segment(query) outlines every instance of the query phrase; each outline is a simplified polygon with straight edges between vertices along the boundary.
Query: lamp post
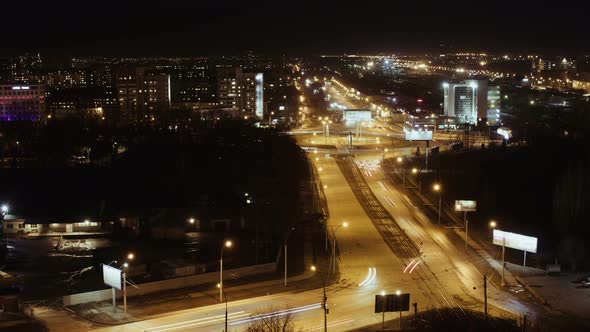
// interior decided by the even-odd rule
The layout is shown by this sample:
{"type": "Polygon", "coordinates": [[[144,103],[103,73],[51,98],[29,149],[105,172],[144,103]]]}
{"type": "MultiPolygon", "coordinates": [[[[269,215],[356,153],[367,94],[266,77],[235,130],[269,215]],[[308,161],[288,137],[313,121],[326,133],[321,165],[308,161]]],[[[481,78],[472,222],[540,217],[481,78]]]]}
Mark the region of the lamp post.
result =
{"type": "MultiPolygon", "coordinates": [[[[122,265],[123,271],[123,301],[124,313],[126,316],[127,312],[127,301],[126,282],[127,284],[126,277],[126,270],[129,266],[128,262],[126,262],[122,265]]],[[[128,253],[127,256],[127,260],[132,261],[135,257],[134,253],[128,253]]]]}
{"type": "Polygon", "coordinates": [[[435,183],[433,186],[433,191],[438,192],[439,196],[438,209],[438,224],[440,227],[441,218],[441,214],[442,196],[442,187],[439,183],[435,183]]]}
{"type": "Polygon", "coordinates": [[[399,165],[401,165],[402,173],[402,183],[405,187],[405,169],[402,164],[403,162],[403,158],[398,156],[396,160],[399,165]]]}
{"type": "Polygon", "coordinates": [[[292,231],[296,229],[294,228],[296,227],[292,226],[285,236],[284,247],[284,286],[287,286],[287,278],[288,272],[287,274],[288,268],[288,242],[291,232],[292,231]]]}
{"type": "MultiPolygon", "coordinates": [[[[402,323],[402,312],[400,309],[399,315],[400,319],[399,317],[399,328],[401,331],[402,323]]],[[[401,291],[400,290],[396,290],[396,296],[400,297],[399,296],[401,295],[401,291]]]]}
{"type": "Polygon", "coordinates": [[[346,228],[349,226],[348,222],[343,222],[343,223],[335,227],[333,231],[333,241],[332,252],[332,256],[333,270],[332,268],[334,275],[336,272],[336,258],[335,254],[336,246],[336,231],[341,227],[346,228]]]}
{"type": "Polygon", "coordinates": [[[225,320],[224,318],[225,327],[224,332],[227,332],[228,330],[227,326],[228,322],[228,307],[227,298],[225,293],[222,289],[220,284],[218,282],[217,286],[221,291],[223,295],[223,299],[225,303],[225,320]]]}
{"type": "Polygon", "coordinates": [[[382,298],[382,329],[385,330],[385,325],[384,321],[385,311],[386,297],[386,293],[383,289],[380,294],[380,295],[382,298]]]}
{"type": "Polygon", "coordinates": [[[418,177],[418,181],[419,183],[417,187],[419,190],[419,197],[421,194],[421,180],[420,173],[418,169],[418,168],[415,167],[411,169],[412,174],[419,176],[418,177]]]}
{"type": "MultiPolygon", "coordinates": [[[[322,273],[321,272],[321,277],[323,285],[323,293],[322,308],[324,312],[324,332],[327,332],[327,315],[329,311],[327,304],[326,285],[326,279],[322,273]]],[[[311,271],[316,272],[317,270],[316,266],[312,264],[311,269],[311,271]]]]}
{"type": "Polygon", "coordinates": [[[219,297],[220,295],[219,301],[222,302],[223,300],[223,256],[224,248],[231,248],[233,244],[231,240],[226,240],[224,244],[221,249],[220,260],[220,279],[219,286],[220,290],[219,297]]]}

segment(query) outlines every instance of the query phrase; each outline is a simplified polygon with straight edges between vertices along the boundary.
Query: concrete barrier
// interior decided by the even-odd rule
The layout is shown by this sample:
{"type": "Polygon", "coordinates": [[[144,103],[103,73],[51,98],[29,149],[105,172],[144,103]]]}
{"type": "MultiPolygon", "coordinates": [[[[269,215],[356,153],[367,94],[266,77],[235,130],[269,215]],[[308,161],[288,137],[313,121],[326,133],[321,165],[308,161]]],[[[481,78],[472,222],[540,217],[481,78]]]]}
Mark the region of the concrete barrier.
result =
{"type": "MultiPolygon", "coordinates": [[[[153,282],[138,284],[139,289],[129,286],[127,288],[127,297],[131,297],[153,293],[169,290],[177,289],[210,283],[216,285],[219,281],[219,272],[211,272],[207,273],[170,279],[153,282]]],[[[68,306],[92,302],[107,301],[112,298],[112,290],[110,288],[106,289],[62,296],[63,305],[68,306]]],[[[239,277],[251,276],[255,275],[275,272],[277,268],[277,262],[263,264],[234,269],[224,271],[225,276],[236,275],[239,277]]],[[[122,292],[116,291],[117,298],[122,298],[122,292]]]]}

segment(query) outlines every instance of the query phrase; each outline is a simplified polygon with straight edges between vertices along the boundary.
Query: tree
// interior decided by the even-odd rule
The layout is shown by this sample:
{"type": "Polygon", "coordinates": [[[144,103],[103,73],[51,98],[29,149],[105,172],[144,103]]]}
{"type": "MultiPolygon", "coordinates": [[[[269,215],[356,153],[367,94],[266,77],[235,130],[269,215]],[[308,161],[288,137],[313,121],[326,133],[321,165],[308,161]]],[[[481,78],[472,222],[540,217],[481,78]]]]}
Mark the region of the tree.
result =
{"type": "Polygon", "coordinates": [[[251,316],[252,320],[251,324],[247,328],[247,332],[291,332],[295,331],[294,316],[288,307],[281,309],[271,306],[266,309],[251,316]]]}

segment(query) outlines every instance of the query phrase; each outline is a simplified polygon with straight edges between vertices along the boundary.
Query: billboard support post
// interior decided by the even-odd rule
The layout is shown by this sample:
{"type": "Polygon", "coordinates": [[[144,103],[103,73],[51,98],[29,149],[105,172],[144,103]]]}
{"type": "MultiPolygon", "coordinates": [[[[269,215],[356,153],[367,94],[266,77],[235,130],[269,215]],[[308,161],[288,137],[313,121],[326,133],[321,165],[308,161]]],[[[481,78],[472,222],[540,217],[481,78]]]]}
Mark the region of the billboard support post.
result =
{"type": "Polygon", "coordinates": [[[126,316],[127,312],[127,300],[126,283],[126,273],[127,272],[123,271],[123,293],[124,309],[124,313],[126,316]]]}
{"type": "Polygon", "coordinates": [[[427,139],[426,143],[425,154],[425,170],[428,170],[428,164],[429,148],[429,142],[427,139]]]}
{"type": "Polygon", "coordinates": [[[465,256],[467,252],[468,240],[468,226],[467,211],[464,211],[464,216],[465,232],[465,243],[464,250],[464,254],[465,256]]]}
{"type": "Polygon", "coordinates": [[[487,277],[484,273],[484,279],[483,277],[484,285],[484,310],[486,322],[488,319],[488,312],[487,295],[487,277]]]}
{"type": "Polygon", "coordinates": [[[505,239],[503,239],[502,250],[502,267],[501,282],[501,286],[504,287],[505,285],[504,277],[505,271],[505,239]]]}
{"type": "Polygon", "coordinates": [[[113,312],[116,312],[116,292],[114,287],[112,287],[112,300],[113,312]]]}
{"type": "Polygon", "coordinates": [[[526,267],[526,253],[527,253],[525,249],[524,254],[523,267],[526,267]]]}

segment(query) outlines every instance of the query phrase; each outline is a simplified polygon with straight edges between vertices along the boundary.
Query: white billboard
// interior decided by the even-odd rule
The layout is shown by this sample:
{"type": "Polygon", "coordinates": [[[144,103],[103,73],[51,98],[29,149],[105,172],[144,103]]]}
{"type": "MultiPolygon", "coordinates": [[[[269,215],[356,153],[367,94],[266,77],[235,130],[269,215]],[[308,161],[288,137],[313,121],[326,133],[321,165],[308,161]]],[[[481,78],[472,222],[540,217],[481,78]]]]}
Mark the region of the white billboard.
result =
{"type": "Polygon", "coordinates": [[[528,252],[537,253],[537,238],[509,232],[502,231],[494,229],[493,234],[493,244],[507,247],[528,252]]]}
{"type": "Polygon", "coordinates": [[[433,139],[433,133],[432,131],[420,130],[405,130],[405,139],[408,141],[432,141],[433,139]]]}
{"type": "Polygon", "coordinates": [[[346,127],[354,127],[363,122],[365,126],[370,126],[372,119],[372,112],[369,110],[352,110],[348,109],[343,111],[343,120],[346,127]]]}
{"type": "Polygon", "coordinates": [[[476,211],[477,204],[476,201],[472,200],[456,200],[455,203],[455,211],[464,212],[471,212],[476,211]]]}
{"type": "Polygon", "coordinates": [[[111,266],[103,264],[103,279],[105,284],[117,289],[120,290],[122,289],[122,284],[121,280],[122,272],[121,270],[111,266]]]}

